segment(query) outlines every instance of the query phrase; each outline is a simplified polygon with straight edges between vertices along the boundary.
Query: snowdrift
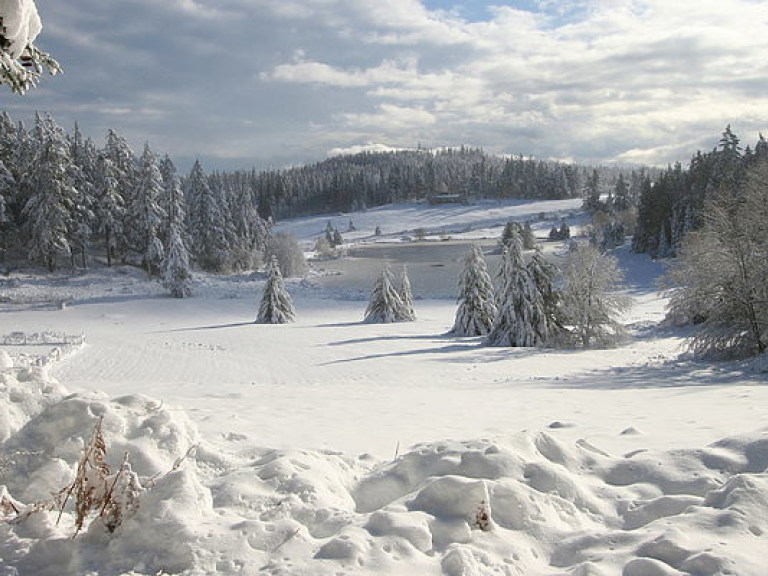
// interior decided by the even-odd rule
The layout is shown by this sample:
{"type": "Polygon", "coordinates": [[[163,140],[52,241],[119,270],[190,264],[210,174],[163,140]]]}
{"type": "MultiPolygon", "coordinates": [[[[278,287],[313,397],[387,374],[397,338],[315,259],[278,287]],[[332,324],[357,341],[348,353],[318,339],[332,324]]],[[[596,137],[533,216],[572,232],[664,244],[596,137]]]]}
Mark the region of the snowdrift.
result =
{"type": "Polygon", "coordinates": [[[388,462],[330,452],[252,447],[226,454],[214,452],[183,412],[141,395],[111,399],[100,393],[71,394],[39,369],[19,369],[0,372],[1,493],[5,503],[0,531],[0,563],[4,573],[45,575],[182,573],[187,574],[445,574],[451,576],[510,575],[649,576],[738,574],[742,576],[763,575],[768,527],[768,430],[723,440],[703,448],[657,453],[639,452],[622,456],[611,455],[584,441],[565,444],[549,433],[523,432],[502,438],[424,443],[388,462]],[[19,522],[14,507],[20,512],[71,482],[83,447],[98,419],[102,421],[110,465],[117,467],[126,451],[137,474],[155,479],[142,494],[137,512],[110,533],[95,519],[74,539],[72,502],[57,523],[58,511],[38,511],[19,522]],[[175,468],[192,445],[197,449],[175,468]]]}

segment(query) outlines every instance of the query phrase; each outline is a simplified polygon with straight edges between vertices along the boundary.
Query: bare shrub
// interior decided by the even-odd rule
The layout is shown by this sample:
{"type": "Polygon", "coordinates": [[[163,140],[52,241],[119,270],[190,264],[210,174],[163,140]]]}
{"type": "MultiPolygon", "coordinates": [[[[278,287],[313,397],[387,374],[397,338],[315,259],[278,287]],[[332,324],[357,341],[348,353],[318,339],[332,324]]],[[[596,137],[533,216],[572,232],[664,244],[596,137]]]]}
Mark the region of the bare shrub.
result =
{"type": "Polygon", "coordinates": [[[282,276],[287,278],[292,277],[301,277],[306,273],[308,268],[304,253],[295,237],[289,233],[279,232],[270,237],[267,249],[266,260],[269,261],[272,256],[276,257],[282,276]]]}

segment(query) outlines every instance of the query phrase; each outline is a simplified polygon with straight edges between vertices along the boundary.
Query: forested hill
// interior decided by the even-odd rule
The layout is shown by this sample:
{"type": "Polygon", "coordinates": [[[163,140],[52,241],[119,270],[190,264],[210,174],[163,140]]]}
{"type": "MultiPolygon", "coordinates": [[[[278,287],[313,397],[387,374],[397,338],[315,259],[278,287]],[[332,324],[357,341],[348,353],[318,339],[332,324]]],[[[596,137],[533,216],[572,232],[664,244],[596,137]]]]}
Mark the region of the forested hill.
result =
{"type": "MultiPolygon", "coordinates": [[[[558,199],[581,195],[591,186],[597,197],[619,179],[617,169],[590,168],[530,158],[491,155],[477,148],[422,149],[366,153],[334,157],[314,164],[283,169],[207,172],[198,161],[187,175],[177,176],[171,157],[157,155],[147,143],[139,156],[115,130],[108,130],[103,145],[97,144],[76,127],[68,133],[49,114],[38,114],[29,129],[5,112],[0,112],[0,259],[33,259],[53,269],[69,258],[71,265],[84,265],[94,249],[110,262],[142,263],[150,272],[159,271],[167,253],[174,225],[189,249],[195,265],[215,270],[246,268],[253,265],[253,254],[265,246],[268,220],[318,213],[360,210],[385,204],[446,195],[462,198],[499,198],[558,199]]],[[[628,187],[636,196],[644,171],[632,172],[628,187]]]]}
{"type": "Polygon", "coordinates": [[[522,198],[557,199],[580,195],[585,169],[569,164],[541,161],[529,158],[494,156],[476,148],[463,147],[437,150],[406,150],[386,152],[365,152],[353,155],[335,157],[310,165],[284,170],[272,170],[249,174],[235,173],[227,176],[236,180],[246,178],[251,180],[251,187],[259,193],[260,201],[259,208],[262,215],[280,217],[295,216],[310,212],[351,211],[395,202],[424,199],[436,195],[454,195],[489,198],[522,198]]]}

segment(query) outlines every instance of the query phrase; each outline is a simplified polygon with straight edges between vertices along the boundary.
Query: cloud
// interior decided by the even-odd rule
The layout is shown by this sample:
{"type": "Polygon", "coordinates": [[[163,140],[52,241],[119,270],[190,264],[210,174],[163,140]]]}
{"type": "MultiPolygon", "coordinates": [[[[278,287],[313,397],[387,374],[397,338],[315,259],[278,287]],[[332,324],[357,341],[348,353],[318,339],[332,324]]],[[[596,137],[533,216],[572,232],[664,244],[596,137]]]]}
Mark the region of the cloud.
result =
{"type": "Polygon", "coordinates": [[[10,113],[31,116],[35,109],[50,111],[65,126],[76,122],[98,142],[107,127],[125,134],[138,149],[146,139],[157,149],[186,158],[203,157],[208,165],[241,161],[243,167],[318,160],[330,150],[352,149],[373,142],[388,146],[476,144],[494,152],[566,158],[582,162],[625,162],[633,158],[661,164],[690,158],[692,142],[710,148],[728,122],[746,144],[768,127],[768,100],[764,88],[768,70],[767,3],[749,0],[577,0],[567,3],[538,0],[525,3],[526,10],[490,2],[485,11],[473,10],[473,21],[462,19],[464,0],[455,0],[456,10],[430,10],[417,0],[138,0],[127,2],[36,0],[45,27],[37,43],[60,59],[66,74],[49,79],[23,99],[3,98],[10,113]]]}

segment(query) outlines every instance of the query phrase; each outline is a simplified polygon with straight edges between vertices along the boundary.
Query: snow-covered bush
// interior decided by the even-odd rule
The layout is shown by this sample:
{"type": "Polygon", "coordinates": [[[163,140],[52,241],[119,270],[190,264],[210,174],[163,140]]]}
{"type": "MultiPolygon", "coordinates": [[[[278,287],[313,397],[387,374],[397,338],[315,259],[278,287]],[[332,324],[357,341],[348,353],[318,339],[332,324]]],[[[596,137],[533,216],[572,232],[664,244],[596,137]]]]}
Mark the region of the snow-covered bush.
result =
{"type": "Polygon", "coordinates": [[[625,334],[625,330],[617,317],[630,306],[631,300],[619,292],[622,288],[623,275],[614,256],[602,253],[596,247],[589,245],[580,245],[577,249],[569,251],[563,269],[563,283],[561,291],[561,311],[563,322],[571,328],[572,334],[581,345],[586,348],[596,343],[601,346],[611,346],[617,344],[625,334]]]}
{"type": "Polygon", "coordinates": [[[307,263],[304,254],[295,237],[289,233],[279,232],[270,236],[267,251],[267,256],[269,259],[276,258],[283,278],[302,277],[307,271],[307,263]]]}

